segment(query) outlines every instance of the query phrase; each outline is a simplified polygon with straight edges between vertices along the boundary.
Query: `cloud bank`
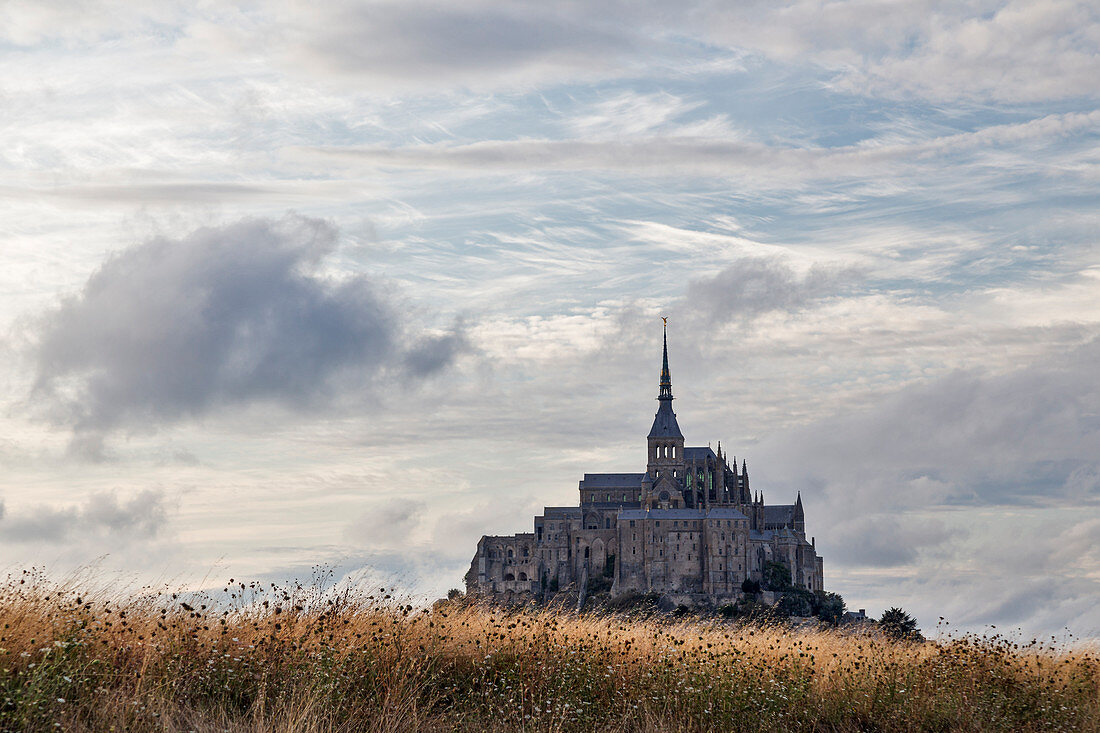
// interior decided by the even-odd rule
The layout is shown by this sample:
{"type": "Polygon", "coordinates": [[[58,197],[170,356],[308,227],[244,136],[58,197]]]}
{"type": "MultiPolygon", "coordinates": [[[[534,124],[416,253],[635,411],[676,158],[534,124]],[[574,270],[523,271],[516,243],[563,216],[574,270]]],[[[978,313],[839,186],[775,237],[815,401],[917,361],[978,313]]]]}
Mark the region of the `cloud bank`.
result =
{"type": "Polygon", "coordinates": [[[323,274],[324,258],[334,250],[338,234],[332,226],[317,219],[289,216],[280,220],[249,219],[222,227],[200,229],[180,239],[155,239],[112,255],[86,282],[84,288],[38,322],[33,352],[37,372],[32,397],[58,425],[71,427],[78,436],[132,426],[166,424],[226,408],[264,402],[299,410],[326,404],[384,380],[419,380],[445,369],[465,346],[462,334],[454,330],[434,335],[423,330],[406,315],[401,297],[381,282],[362,275],[336,279],[323,274]]]}
{"type": "Polygon", "coordinates": [[[57,544],[108,538],[115,542],[134,540],[151,540],[164,530],[168,520],[168,503],[163,492],[158,490],[142,490],[121,502],[115,492],[98,492],[93,494],[81,505],[33,505],[18,512],[6,513],[0,501],[0,539],[7,543],[36,543],[57,544]]]}

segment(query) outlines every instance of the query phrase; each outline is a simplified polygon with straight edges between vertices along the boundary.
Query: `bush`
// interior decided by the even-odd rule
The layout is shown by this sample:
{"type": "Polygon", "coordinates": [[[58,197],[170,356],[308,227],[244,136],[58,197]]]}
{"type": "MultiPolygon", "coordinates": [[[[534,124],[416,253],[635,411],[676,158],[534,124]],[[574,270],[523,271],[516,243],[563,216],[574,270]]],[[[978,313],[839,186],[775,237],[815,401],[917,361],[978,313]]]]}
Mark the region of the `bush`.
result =
{"type": "Polygon", "coordinates": [[[741,588],[744,593],[750,595],[755,595],[759,593],[761,589],[761,585],[758,581],[748,578],[746,578],[742,583],[741,588]]]}
{"type": "Polygon", "coordinates": [[[922,641],[923,637],[915,619],[899,607],[893,607],[884,611],[879,621],[879,626],[883,633],[895,639],[903,640],[922,641]]]}

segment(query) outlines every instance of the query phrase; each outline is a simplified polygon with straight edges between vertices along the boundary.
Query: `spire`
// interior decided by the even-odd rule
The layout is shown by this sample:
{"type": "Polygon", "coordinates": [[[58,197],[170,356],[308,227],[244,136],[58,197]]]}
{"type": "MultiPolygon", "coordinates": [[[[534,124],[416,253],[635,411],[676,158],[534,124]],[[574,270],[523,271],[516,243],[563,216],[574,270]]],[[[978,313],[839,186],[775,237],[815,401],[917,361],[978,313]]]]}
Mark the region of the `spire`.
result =
{"type": "Polygon", "coordinates": [[[660,405],[648,437],[651,439],[656,438],[674,438],[682,440],[683,436],[681,432],[671,405],[673,398],[671,390],[671,379],[668,364],[667,339],[667,317],[662,317],[664,323],[664,336],[663,363],[660,382],[660,389],[658,398],[660,405]]]}
{"type": "Polygon", "coordinates": [[[664,325],[663,328],[663,359],[659,390],[659,400],[672,400],[671,379],[668,362],[667,337],[667,317],[662,317],[664,325]]]}

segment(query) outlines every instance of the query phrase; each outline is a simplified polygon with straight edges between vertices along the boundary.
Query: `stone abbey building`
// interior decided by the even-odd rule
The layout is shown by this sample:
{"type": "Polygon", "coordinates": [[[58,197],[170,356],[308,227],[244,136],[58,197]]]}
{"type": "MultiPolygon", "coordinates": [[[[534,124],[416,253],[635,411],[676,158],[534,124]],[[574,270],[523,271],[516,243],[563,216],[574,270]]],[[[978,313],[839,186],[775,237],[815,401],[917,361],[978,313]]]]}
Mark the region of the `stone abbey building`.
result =
{"type": "Polygon", "coordinates": [[[792,584],[812,591],[823,590],[823,564],[806,532],[800,493],[792,505],[765,505],[763,492],[751,492],[746,461],[740,467],[718,448],[686,446],[672,406],[673,399],[668,359],[666,326],[657,411],[647,439],[647,460],[645,473],[587,473],[579,484],[579,506],[546,508],[534,521],[533,532],[506,536],[482,536],[466,579],[468,595],[521,601],[524,596],[541,597],[558,590],[576,589],[582,596],[590,578],[611,577],[611,594],[658,593],[693,603],[721,603],[739,599],[745,579],[761,581],[768,562],[780,562],[790,570],[792,584]]]}

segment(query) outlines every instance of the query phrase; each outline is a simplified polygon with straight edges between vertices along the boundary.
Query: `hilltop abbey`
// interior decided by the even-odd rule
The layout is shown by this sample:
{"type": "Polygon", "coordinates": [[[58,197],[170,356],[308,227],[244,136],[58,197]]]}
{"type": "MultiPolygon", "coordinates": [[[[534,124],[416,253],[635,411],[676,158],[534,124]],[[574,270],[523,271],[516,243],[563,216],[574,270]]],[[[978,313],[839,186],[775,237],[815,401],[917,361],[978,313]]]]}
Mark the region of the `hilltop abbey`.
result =
{"type": "Polygon", "coordinates": [[[666,324],[657,411],[647,438],[647,465],[644,473],[586,473],[579,484],[579,507],[547,507],[534,520],[534,531],[510,536],[482,536],[466,578],[468,595],[517,600],[574,588],[582,596],[591,578],[611,579],[611,596],[633,593],[656,593],[693,603],[725,603],[740,598],[744,580],[761,581],[769,563],[782,563],[790,572],[792,585],[812,591],[823,590],[823,564],[813,541],[806,538],[804,513],[800,493],[794,504],[766,506],[762,492],[751,492],[746,461],[740,467],[718,448],[686,446],[672,406],[673,398],[668,359],[666,324]]]}

